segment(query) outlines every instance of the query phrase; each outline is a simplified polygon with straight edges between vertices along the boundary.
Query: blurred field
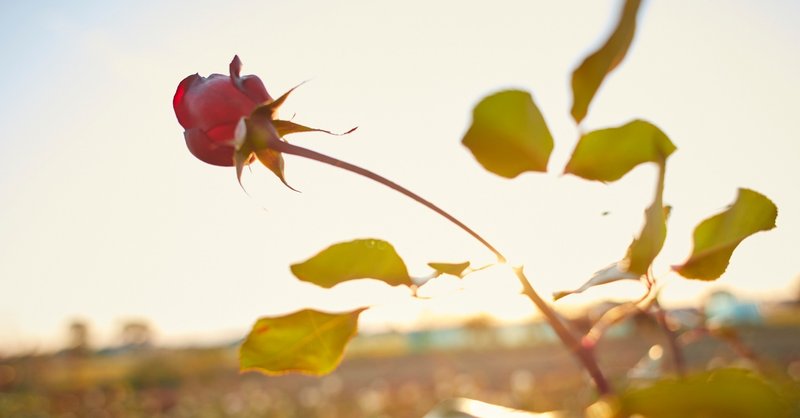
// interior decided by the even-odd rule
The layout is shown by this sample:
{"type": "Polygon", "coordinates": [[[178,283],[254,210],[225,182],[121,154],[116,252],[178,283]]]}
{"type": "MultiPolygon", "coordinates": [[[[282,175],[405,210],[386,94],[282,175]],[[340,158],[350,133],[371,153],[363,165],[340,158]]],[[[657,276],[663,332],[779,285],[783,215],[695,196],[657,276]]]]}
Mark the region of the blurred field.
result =
{"type": "MultiPolygon", "coordinates": [[[[270,377],[254,373],[240,375],[237,371],[237,347],[168,350],[153,348],[113,352],[102,355],[69,353],[0,359],[0,418],[83,417],[328,417],[421,417],[443,399],[460,396],[527,410],[566,410],[575,414],[593,398],[590,384],[564,348],[556,343],[533,343],[513,348],[483,344],[469,348],[404,352],[376,345],[374,350],[368,350],[370,338],[361,338],[337,371],[322,378],[295,375],[270,377]]],[[[782,323],[736,329],[743,345],[753,350],[753,360],[743,360],[728,343],[703,336],[687,346],[686,355],[691,367],[696,369],[729,364],[766,369],[800,378],[800,325],[782,323]]],[[[658,334],[641,328],[627,336],[602,340],[597,350],[603,367],[614,380],[621,380],[659,339],[658,334]]],[[[661,367],[669,369],[668,359],[661,367]]]]}

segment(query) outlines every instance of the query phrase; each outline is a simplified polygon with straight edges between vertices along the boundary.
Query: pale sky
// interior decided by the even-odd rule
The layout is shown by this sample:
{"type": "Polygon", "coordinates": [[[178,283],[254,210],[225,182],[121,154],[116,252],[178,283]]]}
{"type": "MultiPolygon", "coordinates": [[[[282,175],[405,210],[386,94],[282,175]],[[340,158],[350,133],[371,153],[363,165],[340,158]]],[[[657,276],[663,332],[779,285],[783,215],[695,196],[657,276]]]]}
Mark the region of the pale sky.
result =
{"type": "MultiPolygon", "coordinates": [[[[596,270],[622,258],[632,237],[639,231],[656,180],[654,167],[640,167],[615,184],[605,185],[560,175],[579,135],[569,116],[571,70],[606,36],[616,16],[617,1],[529,1],[465,2],[461,1],[345,2],[259,0],[234,2],[88,1],[3,2],[0,6],[0,208],[0,352],[52,348],[63,342],[69,319],[84,318],[92,325],[98,345],[110,343],[121,319],[146,317],[156,326],[160,341],[172,343],[243,335],[259,316],[284,313],[305,307],[333,310],[382,301],[384,307],[363,315],[366,324],[396,323],[476,308],[511,317],[535,308],[515,295],[515,282],[507,271],[486,272],[463,282],[443,281],[426,303],[409,303],[406,291],[374,283],[347,283],[328,292],[296,281],[287,268],[333,243],[371,236],[392,242],[414,275],[425,275],[427,261],[490,263],[492,256],[463,232],[412,201],[359,177],[311,162],[287,156],[286,177],[302,194],[285,189],[265,168],[256,166],[244,178],[250,197],[236,183],[233,170],[206,165],[189,155],[170,103],[178,82],[189,74],[226,73],[233,54],[241,56],[244,74],[258,74],[274,97],[306,79],[282,113],[301,123],[339,131],[360,127],[346,138],[312,134],[294,137],[294,142],[377,171],[441,205],[523,265],[541,294],[578,286],[596,270]],[[557,141],[547,174],[526,174],[509,181],[484,171],[459,141],[480,98],[507,87],[531,91],[557,141]]],[[[667,303],[681,304],[722,285],[749,297],[779,297],[796,293],[800,248],[800,143],[797,132],[800,90],[800,3],[788,0],[757,1],[648,1],[640,14],[640,28],[625,63],[605,82],[584,123],[586,130],[617,126],[638,117],[658,125],[679,148],[668,163],[665,202],[673,206],[667,242],[655,265],[667,303]],[[756,189],[779,206],[778,229],[749,238],[736,251],[727,272],[717,283],[691,282],[669,273],[669,265],[682,262],[691,251],[691,231],[697,223],[733,202],[738,186],[756,189]]],[[[618,284],[567,299],[557,305],[637,296],[641,290],[634,284],[618,284]]]]}

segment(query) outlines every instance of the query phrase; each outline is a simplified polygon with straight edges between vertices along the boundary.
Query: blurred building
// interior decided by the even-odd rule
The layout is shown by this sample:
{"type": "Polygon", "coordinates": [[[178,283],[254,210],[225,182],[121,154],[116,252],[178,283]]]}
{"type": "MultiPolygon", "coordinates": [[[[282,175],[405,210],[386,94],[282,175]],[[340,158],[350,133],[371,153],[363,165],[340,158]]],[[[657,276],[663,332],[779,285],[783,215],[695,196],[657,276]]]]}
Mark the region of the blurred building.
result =
{"type": "Polygon", "coordinates": [[[710,294],[707,298],[704,305],[704,311],[708,326],[759,325],[763,323],[763,317],[757,304],[749,301],[742,301],[729,291],[723,290],[718,290],[710,294]]]}

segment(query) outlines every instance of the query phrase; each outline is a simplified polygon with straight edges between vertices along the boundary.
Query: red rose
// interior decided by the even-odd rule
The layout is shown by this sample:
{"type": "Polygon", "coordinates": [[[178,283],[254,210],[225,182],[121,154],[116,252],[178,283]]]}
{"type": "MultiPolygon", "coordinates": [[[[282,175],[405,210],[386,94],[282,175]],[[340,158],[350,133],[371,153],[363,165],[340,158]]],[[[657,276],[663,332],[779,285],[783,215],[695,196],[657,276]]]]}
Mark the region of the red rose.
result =
{"type": "Polygon", "coordinates": [[[211,74],[207,79],[194,73],[181,81],[173,98],[173,105],[178,121],[185,129],[184,134],[187,146],[194,156],[207,163],[220,166],[233,166],[235,147],[234,140],[236,127],[242,117],[249,116],[257,106],[272,99],[258,76],[250,75],[240,78],[241,61],[236,55],[230,64],[230,76],[211,74]]]}

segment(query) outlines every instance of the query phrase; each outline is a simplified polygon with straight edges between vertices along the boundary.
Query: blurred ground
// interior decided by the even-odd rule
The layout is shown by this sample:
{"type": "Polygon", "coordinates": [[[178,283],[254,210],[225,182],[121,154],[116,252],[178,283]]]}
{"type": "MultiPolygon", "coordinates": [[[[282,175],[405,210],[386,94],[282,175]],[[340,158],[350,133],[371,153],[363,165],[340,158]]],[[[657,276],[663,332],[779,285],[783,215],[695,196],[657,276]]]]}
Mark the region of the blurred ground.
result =
{"type": "MultiPolygon", "coordinates": [[[[565,410],[575,413],[591,402],[593,395],[590,383],[563,347],[555,342],[531,343],[512,348],[486,344],[456,349],[429,349],[418,352],[399,352],[375,346],[375,350],[365,349],[371,339],[367,336],[356,342],[340,368],[330,375],[320,378],[295,375],[268,377],[255,373],[237,374],[237,347],[190,349],[143,348],[95,353],[68,351],[50,355],[34,355],[0,359],[0,417],[30,418],[47,417],[242,417],[421,417],[441,400],[461,396],[526,410],[565,410]]],[[[685,351],[689,365],[693,369],[731,365],[754,367],[800,379],[800,324],[780,322],[730,328],[739,337],[741,348],[708,336],[699,336],[688,344],[685,351]],[[752,352],[744,358],[736,350],[746,347],[752,352]]],[[[648,352],[660,337],[641,325],[626,336],[602,339],[597,348],[602,367],[613,380],[620,381],[648,352]]],[[[664,360],[658,369],[670,370],[669,353],[665,349],[664,360]]]]}

